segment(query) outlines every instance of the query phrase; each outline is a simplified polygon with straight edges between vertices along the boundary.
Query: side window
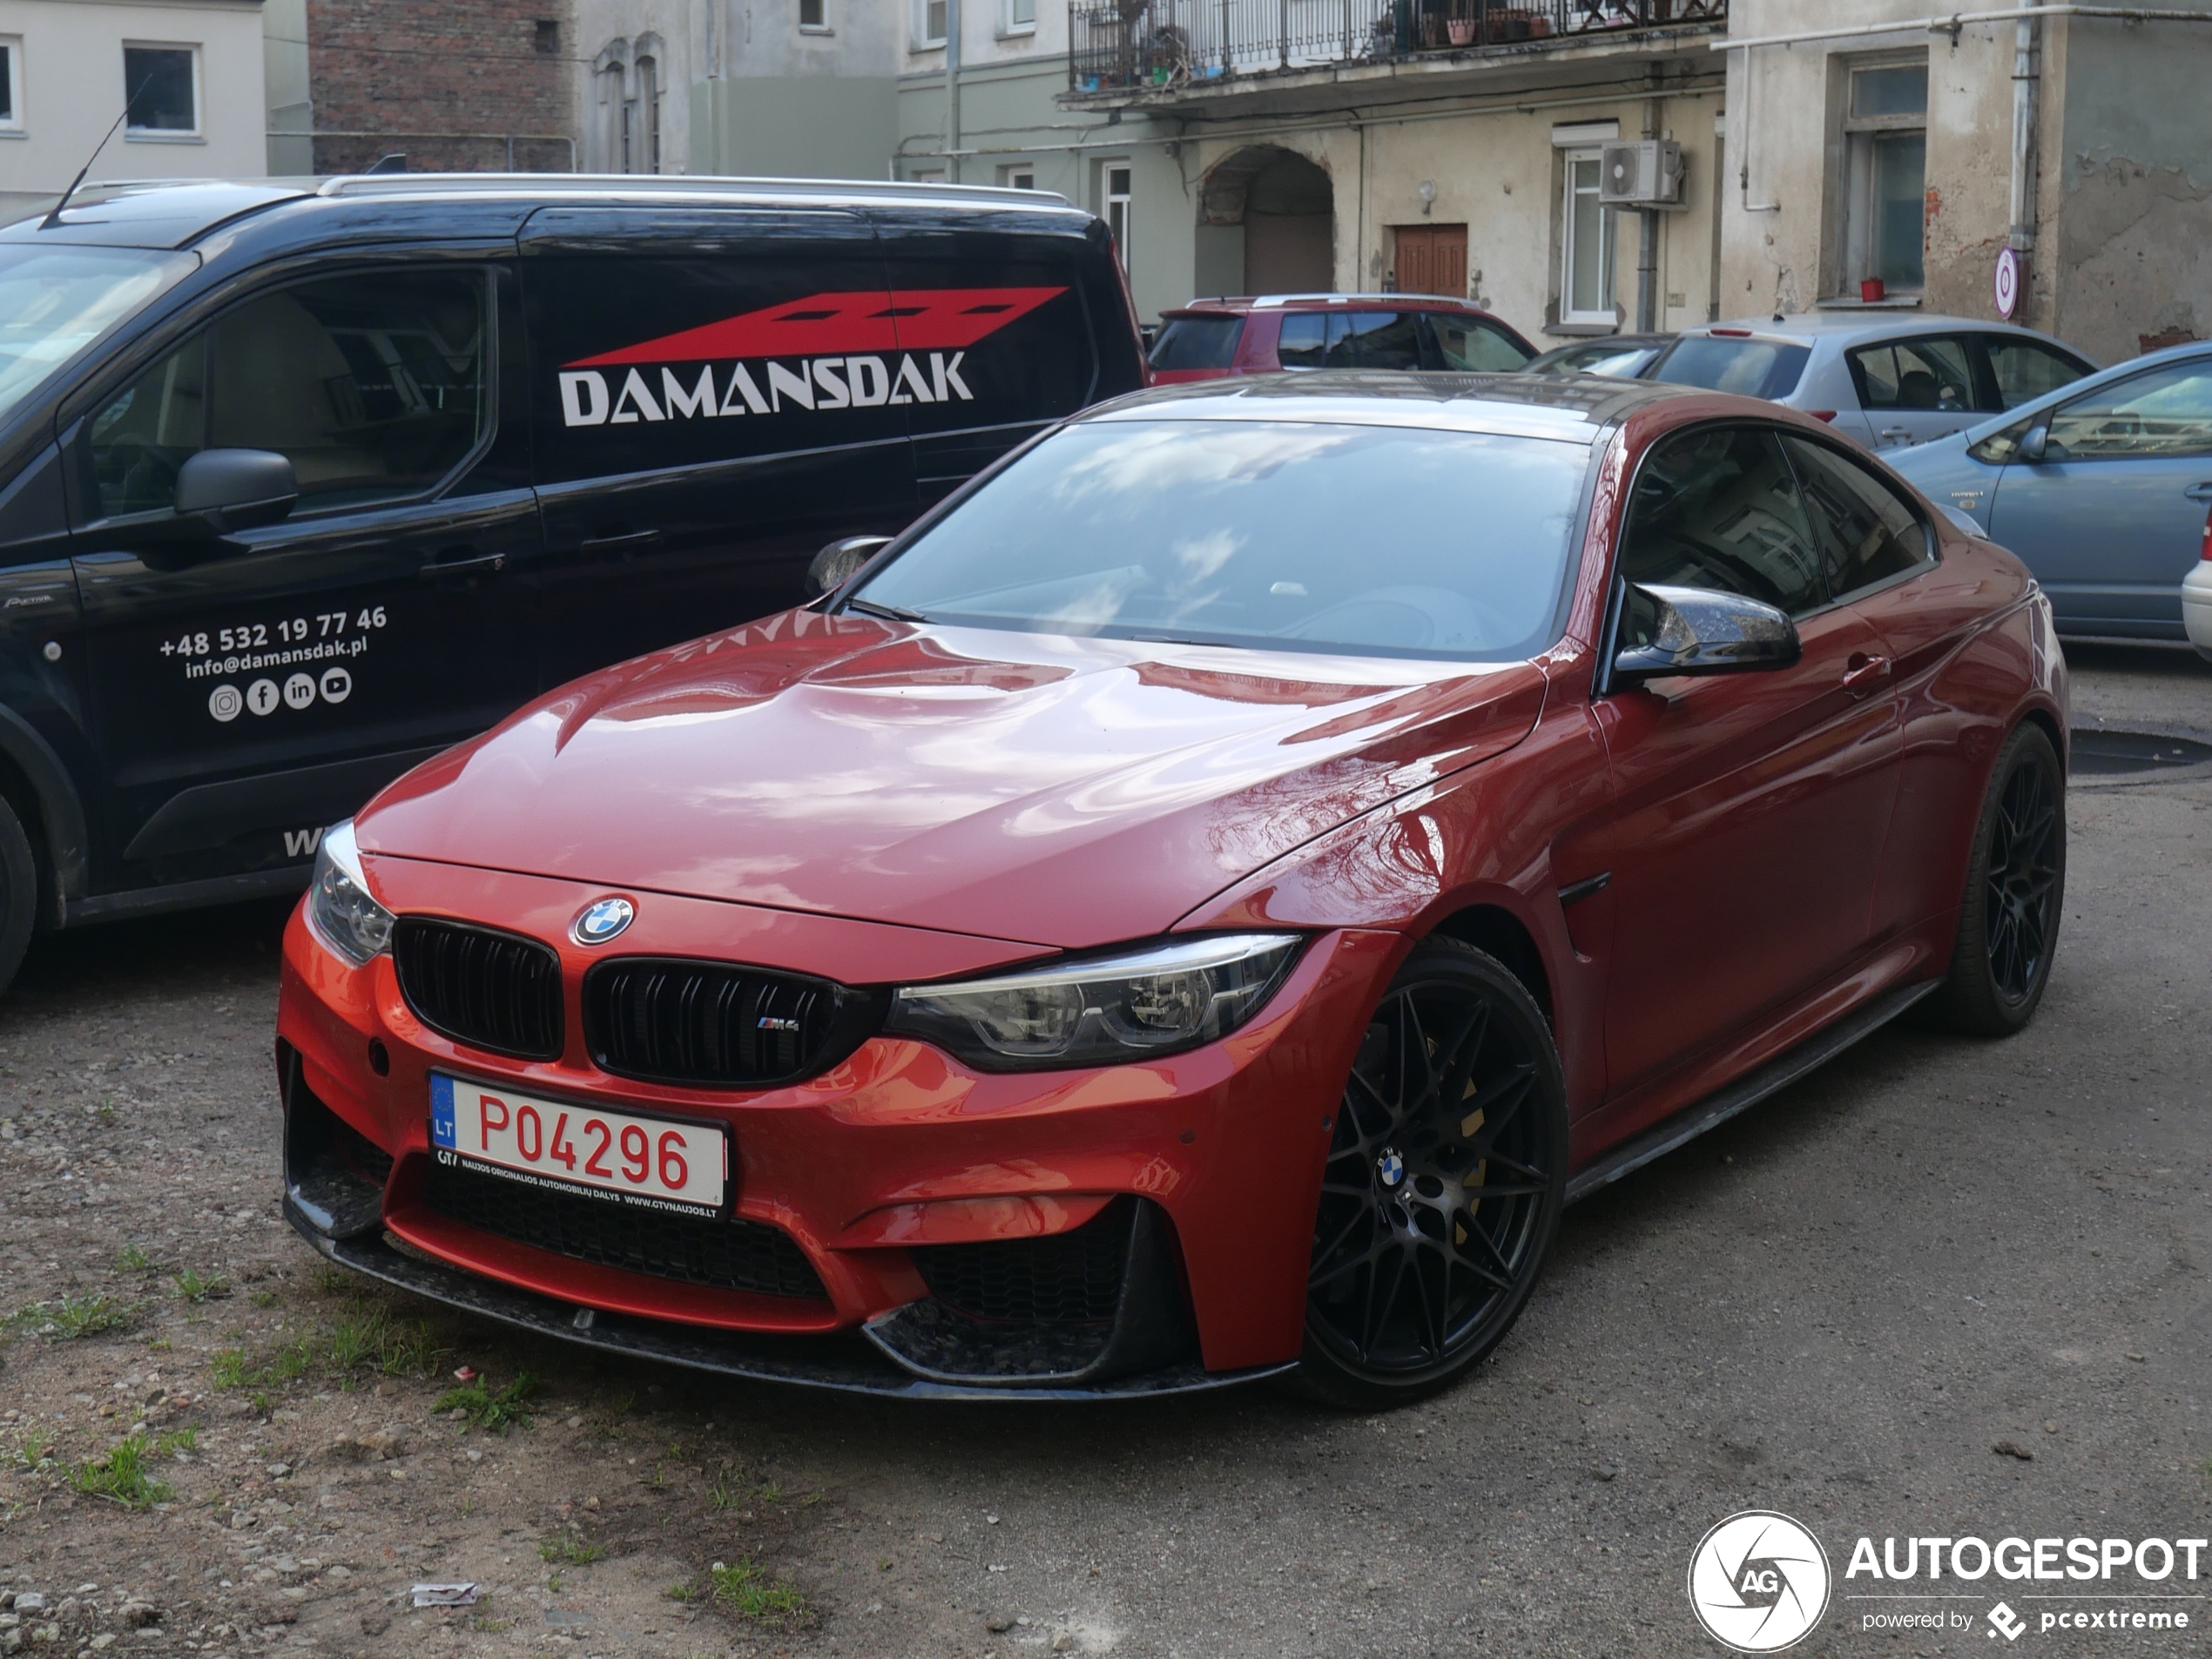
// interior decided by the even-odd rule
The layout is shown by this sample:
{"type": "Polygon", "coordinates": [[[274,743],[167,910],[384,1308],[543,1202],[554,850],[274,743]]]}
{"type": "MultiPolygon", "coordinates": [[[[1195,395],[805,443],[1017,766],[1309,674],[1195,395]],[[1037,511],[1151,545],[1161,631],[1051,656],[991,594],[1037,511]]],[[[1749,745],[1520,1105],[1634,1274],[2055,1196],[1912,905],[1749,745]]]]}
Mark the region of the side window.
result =
{"type": "MultiPolygon", "coordinates": [[[[1349,366],[1373,369],[1413,370],[1420,368],[1420,317],[1419,313],[1355,313],[1344,319],[1349,338],[1349,366]]],[[[1330,367],[1338,366],[1332,353],[1330,367]]]]}
{"type": "Polygon", "coordinates": [[[1502,332],[1484,321],[1454,314],[1426,314],[1423,320],[1428,333],[1433,367],[1447,370],[1480,372],[1517,372],[1529,361],[1526,353],[1502,332]]]}
{"type": "Polygon", "coordinates": [[[2201,358],[2170,366],[2103,388],[2059,410],[2049,422],[2047,454],[2054,459],[2093,460],[2212,456],[2212,358],[2201,358]]]}
{"type": "Polygon", "coordinates": [[[484,280],[479,273],[385,273],[300,285],[254,300],[230,313],[145,374],[92,420],[89,438],[94,481],[104,516],[168,508],[181,463],[202,447],[275,450],[293,461],[304,511],[415,495],[440,481],[475,447],[484,413],[484,280]]]}
{"type": "Polygon", "coordinates": [[[1997,400],[1989,412],[2006,410],[2067,385],[2090,372],[2088,365],[2035,341],[2000,334],[1980,336],[1987,357],[1997,400]]]}
{"type": "Polygon", "coordinates": [[[1817,536],[1830,597],[1838,599],[1917,567],[1931,556],[1928,533],[1918,513],[1884,481],[1862,466],[1824,446],[1791,435],[1782,440],[1797,469],[1809,515],[1817,536]]]}
{"type": "Polygon", "coordinates": [[[1278,347],[1278,361],[1283,369],[1309,369],[1343,365],[1331,362],[1326,353],[1332,332],[1339,343],[1343,338],[1343,317],[1319,313],[1293,313],[1282,317],[1278,347]]]}
{"type": "Polygon", "coordinates": [[[1620,573],[1633,583],[1713,589],[1739,593],[1775,605],[1795,617],[1824,604],[1815,542],[1792,474],[1773,432],[1758,427],[1704,428],[1661,441],[1638,470],[1619,562],[1620,573]]]}
{"type": "Polygon", "coordinates": [[[1968,411],[1977,406],[1965,342],[1954,337],[1924,335],[1860,348],[1846,354],[1864,408],[1882,410],[1968,411]]]}

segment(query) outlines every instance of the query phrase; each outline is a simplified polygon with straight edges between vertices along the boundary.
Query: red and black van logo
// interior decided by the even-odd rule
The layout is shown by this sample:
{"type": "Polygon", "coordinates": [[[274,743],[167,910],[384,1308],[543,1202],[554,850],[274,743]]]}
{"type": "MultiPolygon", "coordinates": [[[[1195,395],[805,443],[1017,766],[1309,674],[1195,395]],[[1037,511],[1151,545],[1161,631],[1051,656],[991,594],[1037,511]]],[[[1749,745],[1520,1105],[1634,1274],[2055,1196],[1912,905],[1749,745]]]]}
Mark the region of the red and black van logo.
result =
{"type": "Polygon", "coordinates": [[[969,401],[974,396],[960,372],[968,349],[1067,290],[1060,287],[824,292],[573,361],[558,372],[564,425],[575,427],[779,413],[789,405],[811,411],[969,401]]]}

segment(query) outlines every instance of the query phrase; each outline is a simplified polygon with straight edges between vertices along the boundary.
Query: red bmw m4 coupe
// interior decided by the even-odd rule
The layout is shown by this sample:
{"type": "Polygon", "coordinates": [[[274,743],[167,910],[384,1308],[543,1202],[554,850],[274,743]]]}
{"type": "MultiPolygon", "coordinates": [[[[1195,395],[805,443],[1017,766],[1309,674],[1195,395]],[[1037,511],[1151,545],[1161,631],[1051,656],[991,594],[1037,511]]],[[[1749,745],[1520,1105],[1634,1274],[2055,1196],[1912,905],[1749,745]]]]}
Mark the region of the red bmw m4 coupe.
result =
{"type": "Polygon", "coordinates": [[[1761,1099],[1920,999],[1957,1029],[2001,1036],[2031,1018],[2047,981],[2060,910],[2067,678],[2045,598],[2024,568],[1817,423],[1761,401],[1630,381],[1322,374],[1160,389],[1099,408],[1045,433],[887,546],[826,550],[843,579],[813,604],[583,678],[406,777],[325,838],[314,885],[288,929],[280,1022],[287,1216],[334,1262],[492,1318],[603,1348],[728,1373],[915,1397],[1106,1397],[1203,1388],[1285,1371],[1326,1399],[1386,1406],[1444,1386],[1498,1344],[1526,1303],[1568,1204],[1761,1099]]]}

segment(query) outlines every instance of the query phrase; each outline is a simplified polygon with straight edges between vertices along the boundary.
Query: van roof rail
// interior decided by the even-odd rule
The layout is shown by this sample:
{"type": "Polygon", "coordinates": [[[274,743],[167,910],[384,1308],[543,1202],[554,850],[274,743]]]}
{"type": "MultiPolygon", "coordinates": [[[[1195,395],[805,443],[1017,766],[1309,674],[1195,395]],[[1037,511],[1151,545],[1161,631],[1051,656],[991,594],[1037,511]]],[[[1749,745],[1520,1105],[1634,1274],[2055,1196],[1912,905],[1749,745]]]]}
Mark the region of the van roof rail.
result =
{"type": "Polygon", "coordinates": [[[1050,208],[1072,206],[1066,198],[1053,192],[1003,186],[873,180],[812,179],[745,176],[472,172],[336,175],[322,179],[315,192],[321,197],[428,195],[462,192],[522,192],[555,195],[576,193],[704,196],[744,195],[799,198],[899,200],[941,198],[1050,208]]]}

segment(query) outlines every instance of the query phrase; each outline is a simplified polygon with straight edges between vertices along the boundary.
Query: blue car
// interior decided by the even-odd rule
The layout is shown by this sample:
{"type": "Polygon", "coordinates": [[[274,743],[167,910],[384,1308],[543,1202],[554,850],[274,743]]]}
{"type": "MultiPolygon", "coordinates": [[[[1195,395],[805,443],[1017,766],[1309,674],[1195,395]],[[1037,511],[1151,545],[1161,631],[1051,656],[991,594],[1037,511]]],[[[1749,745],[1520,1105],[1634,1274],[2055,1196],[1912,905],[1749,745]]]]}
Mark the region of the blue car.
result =
{"type": "Polygon", "coordinates": [[[1938,503],[1955,509],[2027,563],[2051,597],[2058,630],[2068,637],[2184,642],[2182,586],[2201,560],[2212,509],[2212,341],[2169,348],[2086,377],[1942,440],[1891,452],[1884,458],[1938,503]]]}

